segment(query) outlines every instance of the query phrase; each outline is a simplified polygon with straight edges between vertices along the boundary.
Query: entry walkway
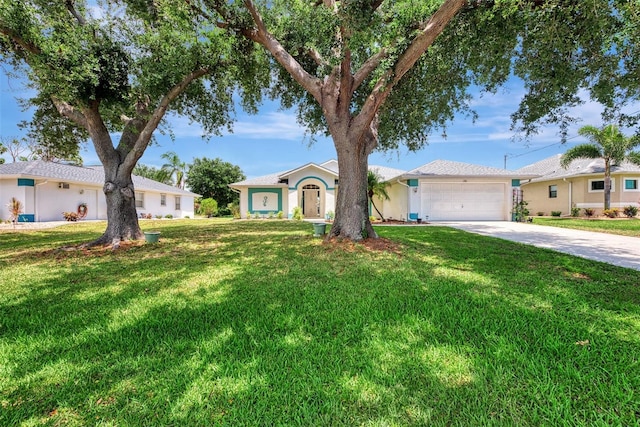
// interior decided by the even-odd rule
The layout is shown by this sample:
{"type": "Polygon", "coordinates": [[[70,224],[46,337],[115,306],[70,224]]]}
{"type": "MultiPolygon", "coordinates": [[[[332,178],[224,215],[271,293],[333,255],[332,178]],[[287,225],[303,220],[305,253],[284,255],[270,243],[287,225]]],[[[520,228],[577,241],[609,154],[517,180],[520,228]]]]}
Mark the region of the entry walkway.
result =
{"type": "Polygon", "coordinates": [[[640,270],[640,237],[630,237],[594,232],[514,222],[482,222],[434,222],[433,224],[455,228],[479,234],[527,244],[619,266],[640,270]]]}

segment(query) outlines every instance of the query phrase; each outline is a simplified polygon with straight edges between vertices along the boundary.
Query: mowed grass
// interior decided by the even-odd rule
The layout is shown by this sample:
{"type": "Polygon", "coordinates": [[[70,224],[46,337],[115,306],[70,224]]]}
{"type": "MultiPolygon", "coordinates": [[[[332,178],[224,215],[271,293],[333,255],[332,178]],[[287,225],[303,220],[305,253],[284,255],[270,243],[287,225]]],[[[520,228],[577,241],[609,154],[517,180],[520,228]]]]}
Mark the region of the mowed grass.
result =
{"type": "Polygon", "coordinates": [[[575,229],[598,232],[621,235],[625,236],[640,237],[640,218],[598,219],[560,218],[546,218],[534,217],[533,222],[536,224],[575,229]]]}
{"type": "Polygon", "coordinates": [[[640,272],[442,227],[378,227],[379,234],[400,244],[400,252],[376,252],[355,244],[328,245],[313,237],[310,223],[263,220],[237,222],[208,220],[143,221],[143,228],[161,230],[160,244],[138,244],[118,250],[56,250],[62,246],[90,240],[101,232],[105,224],[81,224],[30,233],[0,233],[0,425],[111,426],[302,425],[306,426],[541,425],[638,425],[640,418],[640,272]]]}

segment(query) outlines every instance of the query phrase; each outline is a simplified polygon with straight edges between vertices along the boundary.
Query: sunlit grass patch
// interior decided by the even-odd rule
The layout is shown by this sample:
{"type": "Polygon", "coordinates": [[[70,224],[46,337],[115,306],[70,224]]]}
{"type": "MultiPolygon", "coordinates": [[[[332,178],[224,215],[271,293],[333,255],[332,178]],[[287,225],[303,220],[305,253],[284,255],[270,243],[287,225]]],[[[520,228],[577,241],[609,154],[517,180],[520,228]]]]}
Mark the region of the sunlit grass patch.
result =
{"type": "Polygon", "coordinates": [[[123,245],[119,250],[56,250],[98,237],[104,224],[80,224],[71,228],[0,236],[0,425],[524,425],[599,425],[633,425],[638,419],[640,308],[640,273],[555,253],[441,227],[380,227],[379,234],[394,243],[388,252],[351,244],[334,245],[313,237],[311,224],[291,221],[172,220],[145,223],[161,232],[160,243],[123,245]]]}

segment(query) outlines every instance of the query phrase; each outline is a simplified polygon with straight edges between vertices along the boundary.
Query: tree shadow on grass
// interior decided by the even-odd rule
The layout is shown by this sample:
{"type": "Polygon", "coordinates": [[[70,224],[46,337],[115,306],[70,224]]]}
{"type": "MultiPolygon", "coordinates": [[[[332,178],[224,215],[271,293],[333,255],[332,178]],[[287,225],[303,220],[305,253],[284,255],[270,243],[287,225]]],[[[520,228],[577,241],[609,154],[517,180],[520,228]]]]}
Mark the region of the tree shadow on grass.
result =
{"type": "Polygon", "coordinates": [[[84,259],[72,254],[55,260],[59,268],[2,305],[1,350],[3,365],[0,424],[38,423],[78,425],[109,423],[125,425],[225,425],[502,424],[534,425],[574,419],[577,424],[598,421],[632,421],[639,408],[626,396],[639,385],[632,358],[638,343],[632,333],[638,321],[637,291],[597,293],[611,284],[585,260],[560,259],[558,277],[541,276],[552,261],[544,250],[519,255],[520,262],[539,266],[540,273],[527,268],[519,275],[502,267],[519,247],[437,230],[424,235],[406,231],[396,237],[406,248],[402,254],[382,254],[364,250],[330,250],[300,225],[258,224],[206,226],[198,230],[164,229],[162,246],[144,245],[112,256],[84,259]],[[590,345],[575,344],[589,338],[590,345]]]}

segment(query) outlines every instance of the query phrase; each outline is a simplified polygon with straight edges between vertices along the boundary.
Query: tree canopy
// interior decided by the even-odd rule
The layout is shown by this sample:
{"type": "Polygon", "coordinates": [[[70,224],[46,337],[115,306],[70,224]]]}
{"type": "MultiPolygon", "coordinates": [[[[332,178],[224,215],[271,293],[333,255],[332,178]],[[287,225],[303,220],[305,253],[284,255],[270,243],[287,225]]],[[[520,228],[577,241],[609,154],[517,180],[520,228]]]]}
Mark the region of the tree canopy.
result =
{"type": "Polygon", "coordinates": [[[98,0],[89,4],[84,0],[71,0],[56,2],[0,0],[0,61],[9,63],[17,74],[24,75],[38,95],[28,102],[39,107],[31,123],[32,129],[47,136],[58,128],[66,137],[59,140],[61,144],[89,136],[104,167],[108,222],[106,232],[94,243],[109,243],[142,236],[137,220],[131,172],[151,141],[153,132],[164,123],[165,113],[171,111],[201,123],[206,133],[213,134],[230,125],[235,93],[245,107],[254,108],[261,92],[252,89],[268,80],[268,73],[261,72],[255,61],[258,57],[250,45],[203,21],[185,1],[98,0]],[[54,122],[54,112],[65,118],[64,127],[55,128],[44,124],[54,122]],[[118,141],[112,140],[112,135],[118,135],[118,141]]]}
{"type": "Polygon", "coordinates": [[[195,158],[187,173],[186,183],[191,191],[201,195],[204,199],[211,198],[216,201],[221,212],[226,213],[228,204],[236,202],[239,198],[238,194],[229,188],[228,184],[244,180],[246,178],[240,167],[224,161],[219,158],[211,159],[205,158],[195,158]]]}
{"type": "Polygon", "coordinates": [[[395,149],[403,145],[413,150],[423,147],[432,131],[444,131],[456,114],[463,113],[476,117],[470,102],[471,87],[493,92],[513,76],[523,78],[527,92],[513,116],[514,128],[529,136],[542,123],[556,123],[564,133],[575,118],[568,116],[568,108],[579,104],[581,92],[604,103],[610,116],[621,118],[621,107],[630,100],[638,98],[638,14],[638,3],[625,0],[435,0],[363,1],[359,0],[306,2],[297,0],[257,1],[250,0],[219,2],[207,0],[189,0],[203,17],[234,34],[240,34],[262,46],[277,64],[274,75],[278,83],[271,87],[270,96],[280,99],[284,107],[297,107],[299,121],[312,132],[324,132],[332,137],[336,148],[340,172],[340,190],[337,197],[336,218],[330,236],[340,236],[358,240],[364,235],[375,236],[367,215],[367,157],[375,149],[395,149]]]}

